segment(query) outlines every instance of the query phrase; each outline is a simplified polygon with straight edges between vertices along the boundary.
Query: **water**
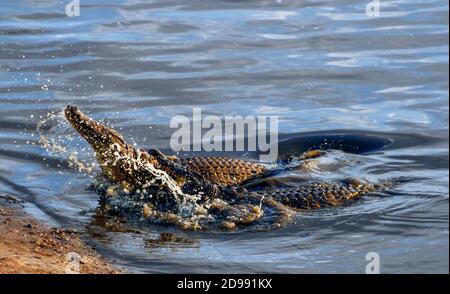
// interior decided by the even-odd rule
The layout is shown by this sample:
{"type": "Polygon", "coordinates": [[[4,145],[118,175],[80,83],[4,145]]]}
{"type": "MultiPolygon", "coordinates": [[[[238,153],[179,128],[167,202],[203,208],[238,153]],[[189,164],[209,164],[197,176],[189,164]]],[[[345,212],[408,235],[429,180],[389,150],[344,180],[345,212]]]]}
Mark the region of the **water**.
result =
{"type": "MultiPolygon", "coordinates": [[[[448,1],[381,1],[381,17],[367,17],[364,12],[367,1],[186,1],[97,1],[81,0],[81,16],[70,18],[65,15],[66,1],[1,0],[0,8],[0,193],[13,195],[27,202],[25,209],[49,225],[75,228],[109,260],[133,272],[196,273],[212,272],[363,273],[366,265],[365,257],[368,252],[378,252],[381,259],[381,273],[423,273],[448,272],[449,159],[448,136],[448,1]],[[297,177],[327,180],[355,176],[372,181],[396,178],[404,179],[389,191],[365,197],[352,205],[298,215],[295,223],[282,229],[266,232],[183,232],[172,227],[132,225],[124,221],[96,216],[91,212],[97,205],[97,194],[86,189],[93,175],[70,167],[67,156],[49,152],[39,145],[35,127],[51,112],[60,112],[67,103],[74,103],[95,118],[110,123],[139,147],[169,150],[170,120],[176,114],[192,115],[192,107],[201,107],[205,113],[220,115],[278,115],[280,119],[280,156],[301,151],[322,138],[344,133],[348,147],[360,145],[363,136],[369,135],[392,143],[349,153],[335,152],[321,160],[313,170],[305,174],[284,175],[285,181],[297,177]]],[[[92,152],[76,136],[66,144],[80,152],[79,157],[88,162],[93,160],[92,152]]]]}

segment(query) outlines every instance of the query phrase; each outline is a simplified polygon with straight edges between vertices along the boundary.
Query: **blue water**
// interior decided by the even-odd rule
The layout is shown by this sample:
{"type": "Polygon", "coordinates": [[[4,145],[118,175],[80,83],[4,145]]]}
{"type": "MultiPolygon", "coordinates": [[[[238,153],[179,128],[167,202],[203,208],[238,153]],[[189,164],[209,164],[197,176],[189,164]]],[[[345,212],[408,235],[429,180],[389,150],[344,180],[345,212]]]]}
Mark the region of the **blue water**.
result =
{"type": "MultiPolygon", "coordinates": [[[[381,1],[380,17],[370,17],[365,14],[366,1],[214,1],[137,0],[123,1],[81,1],[80,16],[70,18],[65,13],[65,5],[70,1],[2,0],[0,6],[0,194],[11,194],[25,201],[27,210],[48,224],[75,228],[110,261],[133,272],[213,272],[364,273],[366,252],[379,252],[382,273],[423,273],[448,272],[449,159],[448,136],[449,120],[448,1],[381,1]],[[49,113],[61,111],[69,103],[74,103],[95,118],[112,124],[140,147],[169,150],[170,119],[180,113],[191,117],[193,107],[202,107],[205,114],[226,115],[277,115],[281,137],[280,149],[283,155],[299,148],[299,140],[318,134],[371,135],[393,141],[390,146],[362,154],[335,153],[319,161],[318,167],[305,176],[322,180],[354,176],[373,181],[396,178],[408,179],[388,191],[367,197],[349,206],[299,215],[296,223],[279,230],[261,233],[185,232],[169,227],[155,226],[130,230],[128,225],[95,218],[92,211],[97,205],[97,194],[86,190],[92,176],[69,167],[67,157],[49,152],[38,143],[37,126],[49,113]],[[153,242],[164,231],[177,235],[175,242],[153,242]]],[[[93,161],[93,154],[86,147],[79,156],[88,161],[93,161]]]]}

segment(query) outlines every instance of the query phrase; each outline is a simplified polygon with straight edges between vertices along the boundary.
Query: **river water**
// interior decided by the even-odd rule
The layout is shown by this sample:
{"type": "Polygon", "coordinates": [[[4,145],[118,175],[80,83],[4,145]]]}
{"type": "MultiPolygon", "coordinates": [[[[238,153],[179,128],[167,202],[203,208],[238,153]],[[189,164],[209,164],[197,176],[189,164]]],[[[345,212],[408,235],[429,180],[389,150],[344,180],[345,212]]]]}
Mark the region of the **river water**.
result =
{"type": "MultiPolygon", "coordinates": [[[[131,272],[168,273],[243,273],[268,272],[291,273],[365,273],[367,252],[379,254],[381,273],[432,273],[449,271],[449,130],[448,1],[381,1],[380,16],[372,17],[365,15],[366,1],[284,1],[117,0],[103,1],[81,0],[80,16],[67,17],[64,6],[70,1],[2,0],[0,5],[0,194],[11,194],[24,201],[27,211],[50,226],[63,226],[77,229],[85,240],[111,261],[131,272]],[[173,130],[168,127],[171,117],[180,114],[191,116],[193,107],[201,107],[205,114],[224,115],[270,115],[279,117],[280,156],[286,156],[331,142],[337,150],[319,160],[310,172],[279,175],[283,182],[303,178],[327,180],[355,177],[372,182],[395,179],[397,183],[388,190],[369,195],[350,205],[299,214],[292,225],[266,232],[239,231],[233,232],[186,232],[169,226],[129,224],[125,220],[96,216],[97,194],[87,189],[95,174],[71,168],[67,154],[54,153],[40,145],[36,126],[52,113],[58,114],[69,103],[75,104],[95,118],[113,125],[130,141],[143,148],[159,148],[170,153],[169,140],[173,130]]],[[[92,152],[57,115],[45,130],[86,163],[95,161],[92,152]]],[[[252,154],[233,153],[238,157],[252,157],[252,154]]]]}

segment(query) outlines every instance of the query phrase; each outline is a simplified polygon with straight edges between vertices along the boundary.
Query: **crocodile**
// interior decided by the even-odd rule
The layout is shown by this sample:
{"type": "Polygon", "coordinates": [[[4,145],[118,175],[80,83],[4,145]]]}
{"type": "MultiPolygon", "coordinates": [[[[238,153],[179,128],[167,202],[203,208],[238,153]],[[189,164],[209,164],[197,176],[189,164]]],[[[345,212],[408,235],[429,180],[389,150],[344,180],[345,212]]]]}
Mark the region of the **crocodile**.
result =
{"type": "MultiPolygon", "coordinates": [[[[83,113],[76,106],[68,105],[64,111],[65,117],[71,125],[92,147],[107,185],[100,185],[99,191],[103,202],[110,212],[122,214],[126,212],[158,222],[175,224],[185,229],[206,229],[212,226],[217,226],[227,229],[234,229],[238,227],[253,225],[264,228],[280,227],[292,221],[293,214],[302,211],[341,205],[357,199],[364,194],[383,188],[383,184],[373,184],[354,179],[347,179],[337,182],[309,182],[293,187],[254,189],[245,184],[260,178],[265,178],[273,174],[274,170],[261,164],[240,159],[221,157],[199,157],[179,158],[165,154],[156,149],[148,150],[138,149],[127,143],[122,135],[115,130],[94,120],[83,113]]],[[[313,149],[299,158],[303,160],[320,156],[322,151],[313,149]]]]}

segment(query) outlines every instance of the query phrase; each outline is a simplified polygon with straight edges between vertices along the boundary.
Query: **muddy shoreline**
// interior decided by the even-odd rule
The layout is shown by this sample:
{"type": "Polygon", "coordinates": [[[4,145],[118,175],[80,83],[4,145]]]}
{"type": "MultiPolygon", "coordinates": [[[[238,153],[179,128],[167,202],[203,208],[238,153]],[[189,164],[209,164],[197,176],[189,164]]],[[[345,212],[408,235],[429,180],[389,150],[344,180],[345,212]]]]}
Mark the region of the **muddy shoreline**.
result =
{"type": "Polygon", "coordinates": [[[79,234],[75,231],[62,228],[49,228],[24,212],[20,203],[15,197],[7,195],[0,195],[0,274],[63,274],[70,273],[93,274],[114,274],[123,273],[123,270],[116,268],[103,259],[95,250],[87,245],[80,239],[79,234]]]}

